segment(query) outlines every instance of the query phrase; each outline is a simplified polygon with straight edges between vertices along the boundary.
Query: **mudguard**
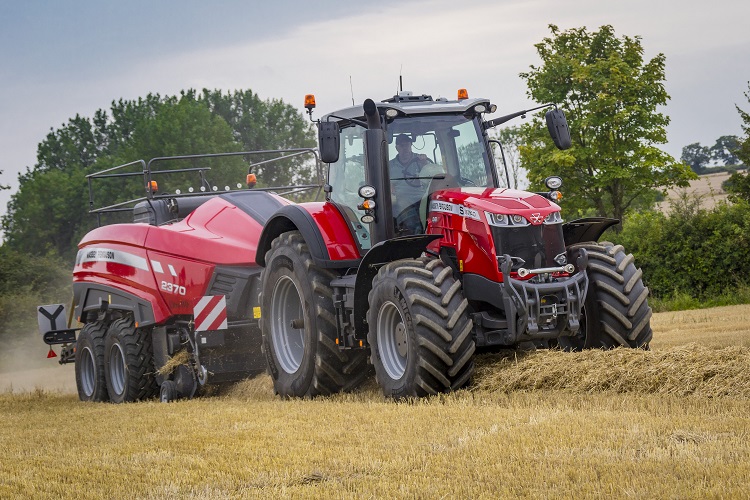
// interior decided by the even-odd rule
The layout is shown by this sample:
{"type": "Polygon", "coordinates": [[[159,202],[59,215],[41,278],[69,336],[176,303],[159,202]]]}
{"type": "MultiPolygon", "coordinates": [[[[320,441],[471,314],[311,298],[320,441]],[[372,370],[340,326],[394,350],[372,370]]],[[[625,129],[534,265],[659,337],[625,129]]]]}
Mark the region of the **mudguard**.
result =
{"type": "Polygon", "coordinates": [[[430,243],[443,237],[442,235],[429,234],[421,234],[394,238],[374,245],[361,261],[356,277],[354,293],[354,305],[355,333],[358,338],[366,338],[368,328],[365,322],[366,314],[369,307],[368,296],[372,286],[372,280],[377,274],[379,268],[378,264],[386,263],[402,259],[419,257],[426,249],[430,243]]]}
{"type": "Polygon", "coordinates": [[[590,241],[597,241],[606,230],[620,222],[618,219],[600,217],[587,218],[579,219],[563,224],[563,232],[565,244],[567,246],[578,243],[590,241]]]}
{"type": "Polygon", "coordinates": [[[265,255],[270,250],[272,241],[284,232],[297,230],[301,233],[307,244],[315,264],[319,267],[345,269],[359,266],[360,260],[360,253],[348,225],[341,214],[332,203],[306,203],[304,204],[284,206],[271,216],[264,227],[259,240],[256,255],[256,264],[265,267],[265,255]]]}

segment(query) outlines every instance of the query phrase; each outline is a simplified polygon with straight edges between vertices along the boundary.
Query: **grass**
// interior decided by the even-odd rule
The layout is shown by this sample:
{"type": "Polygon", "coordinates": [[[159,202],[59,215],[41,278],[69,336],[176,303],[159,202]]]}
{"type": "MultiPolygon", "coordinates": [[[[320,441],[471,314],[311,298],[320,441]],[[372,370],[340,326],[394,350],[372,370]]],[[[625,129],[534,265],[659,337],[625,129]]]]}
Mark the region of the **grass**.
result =
{"type": "Polygon", "coordinates": [[[685,292],[676,292],[672,295],[667,297],[649,297],[649,304],[655,312],[679,311],[684,310],[702,309],[733,305],[750,304],[750,286],[746,285],[740,285],[735,289],[726,291],[720,295],[705,299],[696,298],[685,292]]]}
{"type": "Polygon", "coordinates": [[[372,382],[358,392],[308,401],[275,399],[267,375],[244,382],[220,396],[163,404],[152,401],[125,405],[79,403],[73,395],[38,391],[0,394],[3,429],[0,435],[0,497],[143,498],[388,498],[392,497],[449,498],[548,497],[747,498],[750,457],[750,305],[654,315],[655,333],[652,352],[626,351],[571,353],[541,351],[525,355],[504,354],[481,357],[474,386],[470,389],[411,403],[385,402],[372,382]]]}

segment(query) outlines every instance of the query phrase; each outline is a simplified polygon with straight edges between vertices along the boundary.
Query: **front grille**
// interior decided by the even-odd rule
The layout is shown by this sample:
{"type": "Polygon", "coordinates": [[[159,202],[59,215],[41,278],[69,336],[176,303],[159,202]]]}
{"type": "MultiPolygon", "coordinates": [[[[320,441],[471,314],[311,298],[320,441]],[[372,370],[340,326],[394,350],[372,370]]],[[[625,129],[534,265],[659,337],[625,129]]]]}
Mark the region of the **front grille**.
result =
{"type": "Polygon", "coordinates": [[[565,248],[561,224],[543,224],[536,226],[531,225],[516,227],[509,227],[489,226],[494,240],[495,250],[498,257],[507,254],[514,258],[512,270],[516,270],[521,267],[532,269],[560,266],[554,259],[558,255],[565,252],[565,248]]]}

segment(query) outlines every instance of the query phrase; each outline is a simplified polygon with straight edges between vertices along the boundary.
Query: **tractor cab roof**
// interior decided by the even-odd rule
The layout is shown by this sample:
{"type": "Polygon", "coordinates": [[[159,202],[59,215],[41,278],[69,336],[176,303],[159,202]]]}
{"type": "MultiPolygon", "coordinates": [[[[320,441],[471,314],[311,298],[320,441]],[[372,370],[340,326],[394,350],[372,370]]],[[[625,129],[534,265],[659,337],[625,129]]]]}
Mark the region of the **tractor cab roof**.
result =
{"type": "MultiPolygon", "coordinates": [[[[479,98],[452,100],[442,97],[435,99],[426,94],[414,95],[410,92],[402,92],[390,98],[375,104],[382,115],[389,109],[397,110],[399,116],[408,116],[430,114],[463,114],[469,112],[479,104],[485,105],[485,109],[490,107],[489,99],[479,98]]],[[[336,120],[364,119],[364,111],[362,105],[349,107],[326,115],[322,118],[323,121],[336,120]]]]}

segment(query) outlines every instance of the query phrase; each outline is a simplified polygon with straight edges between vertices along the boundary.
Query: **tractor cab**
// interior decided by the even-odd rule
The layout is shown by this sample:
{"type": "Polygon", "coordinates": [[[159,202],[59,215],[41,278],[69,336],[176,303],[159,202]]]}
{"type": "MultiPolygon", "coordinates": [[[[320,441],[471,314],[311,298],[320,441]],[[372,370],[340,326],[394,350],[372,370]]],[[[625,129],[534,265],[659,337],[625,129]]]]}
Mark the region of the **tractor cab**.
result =
{"type": "MultiPolygon", "coordinates": [[[[383,133],[383,151],[379,159],[381,165],[387,165],[386,183],[391,205],[390,224],[393,237],[421,234],[426,230],[430,195],[437,190],[471,188],[500,188],[493,159],[488,149],[481,116],[492,107],[486,99],[434,100],[428,95],[414,96],[409,93],[402,93],[377,105],[383,133]]],[[[366,152],[366,132],[368,128],[361,106],[346,109],[323,118],[322,122],[335,121],[338,131],[338,157],[329,166],[327,196],[346,217],[361,249],[365,252],[372,246],[372,240],[364,200],[359,191],[361,187],[374,184],[372,179],[368,179],[368,161],[375,161],[366,152]]],[[[385,202],[387,198],[381,194],[380,199],[373,202],[385,202]]]]}

